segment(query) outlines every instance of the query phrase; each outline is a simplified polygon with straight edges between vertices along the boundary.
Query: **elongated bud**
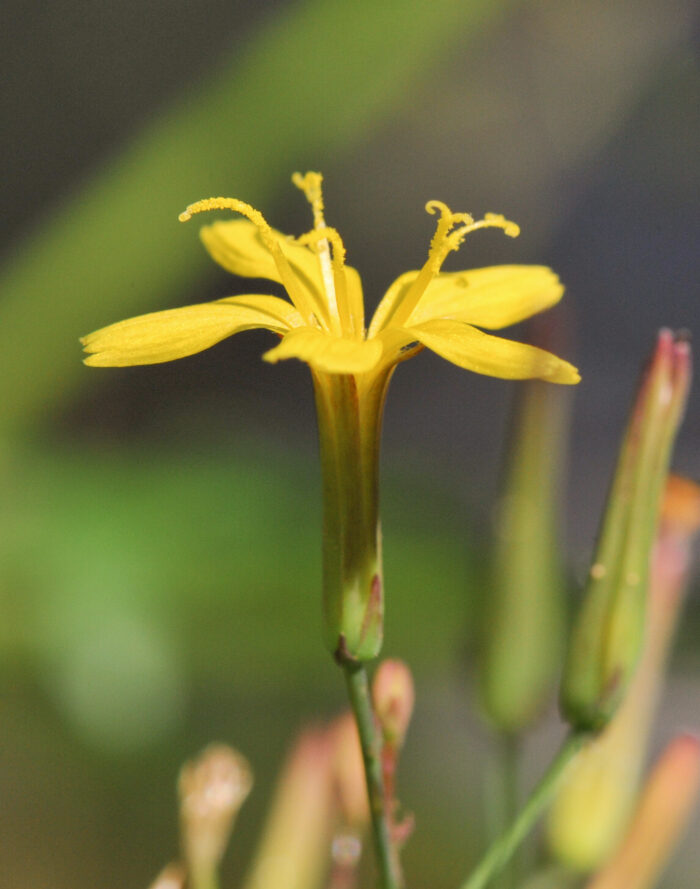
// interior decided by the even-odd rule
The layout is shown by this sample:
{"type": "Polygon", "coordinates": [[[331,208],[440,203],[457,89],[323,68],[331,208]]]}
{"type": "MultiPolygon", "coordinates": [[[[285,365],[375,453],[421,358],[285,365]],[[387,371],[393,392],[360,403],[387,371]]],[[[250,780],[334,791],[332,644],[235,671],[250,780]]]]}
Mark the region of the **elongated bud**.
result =
{"type": "MultiPolygon", "coordinates": [[[[414,820],[412,813],[399,817],[401,807],[397,796],[396,779],[401,750],[413,711],[415,696],[412,674],[407,665],[401,660],[391,659],[382,662],[377,669],[372,686],[372,695],[375,715],[382,737],[381,759],[384,811],[391,838],[395,873],[401,875],[399,852],[413,832],[414,820]]],[[[402,877],[398,882],[403,885],[402,877]]]]}
{"type": "Polygon", "coordinates": [[[339,816],[331,844],[331,868],[327,883],[327,889],[355,889],[359,884],[358,870],[361,861],[370,814],[362,755],[357,726],[351,713],[347,712],[336,719],[329,729],[333,746],[332,767],[335,802],[339,816]]]}
{"type": "Polygon", "coordinates": [[[640,653],[644,631],[650,554],[656,528],[662,487],[667,472],[671,449],[684,408],[691,375],[691,356],[688,342],[663,329],[659,334],[656,348],[643,379],[626,433],[608,500],[602,528],[583,603],[572,633],[561,689],[561,707],[564,716],[576,730],[598,731],[607,724],[625,694],[640,653]]]}
{"type": "Polygon", "coordinates": [[[212,745],[204,750],[198,758],[184,765],[179,776],[180,815],[183,850],[188,869],[190,885],[195,889],[210,886],[225,851],[235,819],[252,786],[252,773],[246,760],[234,750],[224,745],[212,745]]]}
{"type": "Polygon", "coordinates": [[[485,612],[484,647],[481,674],[482,700],[486,714],[495,727],[510,734],[520,731],[536,718],[559,673],[563,634],[563,582],[557,547],[557,501],[563,459],[567,394],[563,389],[538,381],[529,381],[518,388],[521,396],[513,423],[508,463],[502,495],[497,511],[491,575],[485,612]]]}
{"type": "Polygon", "coordinates": [[[654,582],[665,590],[664,600],[668,609],[673,609],[676,605],[677,599],[683,594],[691,555],[691,548],[694,537],[700,529],[700,485],[688,479],[675,475],[670,475],[665,489],[662,507],[662,519],[654,562],[654,582]]]}
{"type": "Polygon", "coordinates": [[[667,482],[662,503],[661,520],[653,552],[647,625],[643,653],[624,700],[609,725],[575,760],[551,807],[548,828],[550,847],[559,860],[576,869],[591,871],[607,859],[626,829],[638,789],[639,780],[646,753],[649,733],[662,681],[669,648],[688,579],[690,544],[700,524],[700,487],[689,481],[672,475],[667,482]]]}
{"type": "Polygon", "coordinates": [[[244,884],[245,889],[305,889],[321,885],[321,878],[328,864],[333,830],[334,801],[333,796],[333,759],[334,749],[332,733],[325,729],[312,729],[302,734],[289,756],[277,786],[260,843],[256,851],[251,870],[244,884]]]}
{"type": "Polygon", "coordinates": [[[373,679],[372,694],[376,717],[380,725],[385,743],[395,747],[401,747],[414,709],[415,695],[412,675],[410,669],[403,661],[396,659],[387,659],[380,664],[373,679]]]}
{"type": "Polygon", "coordinates": [[[370,815],[367,797],[367,790],[361,748],[356,723],[351,713],[347,712],[338,718],[329,730],[332,736],[333,750],[332,765],[338,805],[344,827],[362,831],[368,823],[370,815]]]}
{"type": "Polygon", "coordinates": [[[625,839],[610,861],[588,885],[587,889],[652,889],[680,839],[688,823],[691,813],[697,802],[700,788],[700,742],[697,737],[685,734],[678,737],[670,743],[656,764],[646,784],[625,839]]]}

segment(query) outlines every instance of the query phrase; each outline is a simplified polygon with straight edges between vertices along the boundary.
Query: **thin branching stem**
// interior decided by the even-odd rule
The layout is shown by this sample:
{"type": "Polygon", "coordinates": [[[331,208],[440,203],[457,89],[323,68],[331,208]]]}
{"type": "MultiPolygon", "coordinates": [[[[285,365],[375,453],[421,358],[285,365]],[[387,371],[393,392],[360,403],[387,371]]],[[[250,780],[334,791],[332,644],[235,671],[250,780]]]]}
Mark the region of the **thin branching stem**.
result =
{"type": "Polygon", "coordinates": [[[508,828],[490,847],[477,867],[459,889],[483,889],[494,876],[502,870],[520,844],[533,827],[554,794],[561,776],[572,759],[591,736],[587,733],[572,733],[566,739],[557,755],[532,793],[524,807],[508,828]]]}
{"type": "Polygon", "coordinates": [[[381,763],[381,739],[375,723],[366,669],[360,664],[344,662],[342,666],[344,672],[351,705],[358,730],[364,764],[375,849],[380,877],[380,889],[403,889],[403,880],[396,850],[393,845],[386,806],[381,763]]]}

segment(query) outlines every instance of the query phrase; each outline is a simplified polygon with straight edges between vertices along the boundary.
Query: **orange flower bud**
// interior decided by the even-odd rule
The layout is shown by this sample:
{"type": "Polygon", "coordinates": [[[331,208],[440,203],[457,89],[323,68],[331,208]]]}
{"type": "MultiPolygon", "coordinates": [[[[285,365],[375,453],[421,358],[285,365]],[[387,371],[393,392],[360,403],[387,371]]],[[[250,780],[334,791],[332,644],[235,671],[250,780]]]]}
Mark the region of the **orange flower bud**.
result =
{"type": "Polygon", "coordinates": [[[387,659],[380,664],[375,674],[372,687],[372,693],[375,712],[383,734],[385,742],[397,747],[402,745],[412,715],[415,699],[414,687],[411,671],[403,661],[396,659],[387,659]]]}
{"type": "Polygon", "coordinates": [[[260,843],[256,852],[252,867],[244,885],[246,889],[306,889],[319,885],[328,861],[334,825],[333,821],[332,770],[334,751],[331,732],[324,729],[312,729],[303,733],[290,754],[278,784],[260,843]]]}
{"type": "Polygon", "coordinates": [[[225,851],[235,818],[252,787],[252,774],[248,763],[241,755],[226,745],[218,744],[207,747],[197,759],[185,764],[181,770],[178,785],[180,800],[180,815],[183,850],[190,874],[190,882],[195,886],[208,884],[211,874],[215,873],[225,851]]]}
{"type": "Polygon", "coordinates": [[[369,820],[369,812],[366,783],[360,743],[356,724],[351,713],[347,712],[339,717],[329,730],[333,741],[333,770],[338,802],[344,826],[362,830],[369,820]]]}
{"type": "Polygon", "coordinates": [[[631,825],[623,842],[611,860],[589,884],[587,889],[651,889],[676,846],[687,824],[700,790],[700,739],[685,733],[671,742],[657,762],[644,789],[631,825]]]}

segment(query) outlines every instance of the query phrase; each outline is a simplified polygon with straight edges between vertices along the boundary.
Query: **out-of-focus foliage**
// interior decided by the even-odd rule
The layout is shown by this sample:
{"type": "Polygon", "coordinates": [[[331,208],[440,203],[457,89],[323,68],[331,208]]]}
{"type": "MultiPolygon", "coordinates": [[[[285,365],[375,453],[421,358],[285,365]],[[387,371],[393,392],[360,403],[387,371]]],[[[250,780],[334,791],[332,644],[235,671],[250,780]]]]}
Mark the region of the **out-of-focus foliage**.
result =
{"type": "Polygon", "coordinates": [[[309,0],[285,8],[246,48],[205,83],[188,89],[180,101],[157,119],[33,236],[0,278],[3,301],[0,349],[8,366],[21,366],[30,351],[30,370],[18,378],[0,377],[1,427],[13,426],[39,414],[47,400],[66,394],[69,382],[81,379],[73,345],[77,336],[117,315],[157,304],[191,287],[204,270],[204,256],[191,230],[176,230],[177,215],[188,203],[219,191],[223,182],[235,184],[236,194],[257,205],[268,205],[276,184],[288,178],[291,169],[315,164],[328,155],[347,154],[372,124],[404,96],[425,69],[457,38],[467,42],[498,10],[501,3],[407,0],[386,3],[309,0]],[[391,32],[391,52],[385,43],[391,32]]]}
{"type": "MultiPolygon", "coordinates": [[[[5,659],[36,662],[51,685],[89,730],[104,731],[104,741],[144,743],[161,718],[188,691],[183,671],[196,677],[216,676],[241,694],[252,684],[270,684],[291,695],[325,657],[320,648],[320,508],[320,488],[314,466],[270,449],[266,460],[241,456],[235,463],[223,456],[200,462],[183,453],[163,455],[124,452],[118,457],[83,453],[27,456],[15,466],[17,483],[9,483],[1,514],[5,533],[1,544],[4,618],[1,638],[5,659]],[[156,709],[140,709],[150,699],[160,702],[156,709]]],[[[464,584],[468,558],[462,538],[454,526],[455,502],[419,480],[396,473],[389,476],[385,514],[394,529],[387,550],[392,601],[391,649],[409,646],[417,662],[438,670],[452,659],[465,629],[464,584]],[[430,634],[416,634],[412,623],[418,619],[430,625],[430,634]],[[430,503],[429,512],[412,510],[415,496],[430,503]]],[[[335,673],[330,669],[313,680],[320,690],[335,687],[335,673]]]]}

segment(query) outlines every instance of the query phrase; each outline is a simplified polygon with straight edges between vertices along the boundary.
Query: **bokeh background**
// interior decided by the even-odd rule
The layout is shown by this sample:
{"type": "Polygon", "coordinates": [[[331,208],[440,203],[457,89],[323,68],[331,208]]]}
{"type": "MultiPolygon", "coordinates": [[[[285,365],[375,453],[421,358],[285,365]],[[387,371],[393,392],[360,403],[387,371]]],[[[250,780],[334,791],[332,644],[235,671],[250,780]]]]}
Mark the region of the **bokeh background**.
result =
{"type": "MultiPolygon", "coordinates": [[[[128,315],[249,291],[210,263],[196,236],[196,223],[179,226],[176,213],[199,197],[225,193],[251,202],[284,232],[306,231],[309,211],[288,178],[295,169],[324,171],[328,222],[340,229],[372,307],[393,277],[422,263],[433,226],[422,206],[433,197],[474,213],[503,212],[523,227],[517,242],[488,231],[469,238],[452,268],[527,261],[552,265],[569,287],[558,318],[567,335],[560,351],[580,366],[584,378],[572,399],[569,471],[562,518],[571,577],[583,576],[635,378],[659,326],[698,329],[698,257],[698,14],[691,0],[386,0],[303,0],[87,3],[65,0],[43,5],[7,0],[2,14],[0,102],[3,142],[0,295],[0,453],[2,477],[0,553],[0,870],[3,886],[104,887],[144,886],[176,851],[175,777],[181,761],[215,738],[236,745],[254,764],[258,785],[240,820],[226,869],[230,887],[244,870],[285,749],[300,726],[343,707],[343,686],[321,643],[318,601],[320,498],[311,390],[304,365],[263,365],[264,334],[249,333],[175,365],[102,371],[82,367],[77,337],[128,315]]],[[[475,603],[497,485],[508,409],[519,385],[475,377],[425,353],[395,374],[388,402],[383,460],[387,606],[386,653],[405,657],[415,669],[420,704],[403,765],[403,800],[419,823],[406,855],[411,885],[455,886],[482,841],[474,810],[480,796],[480,755],[489,743],[471,693],[475,603]]],[[[700,604],[691,596],[655,749],[679,727],[697,726],[700,604]]],[[[673,464],[687,476],[700,477],[700,395],[693,393],[673,464]]],[[[663,884],[688,888],[700,873],[697,825],[663,884]]],[[[554,713],[529,744],[528,760],[536,771],[554,747],[558,729],[554,713]]]]}

